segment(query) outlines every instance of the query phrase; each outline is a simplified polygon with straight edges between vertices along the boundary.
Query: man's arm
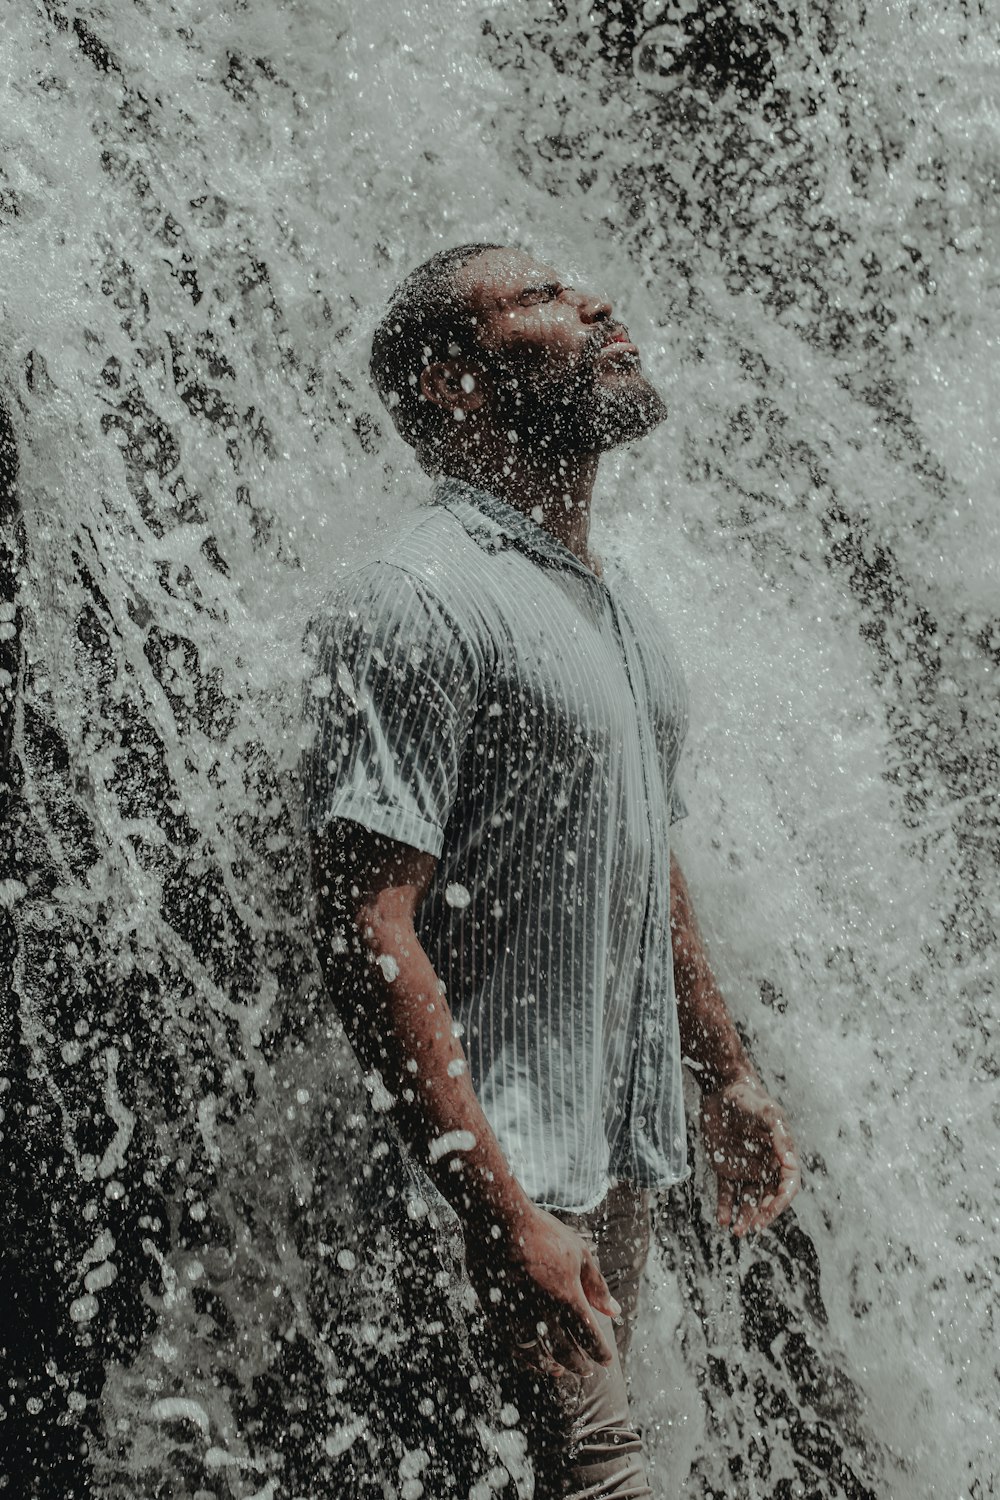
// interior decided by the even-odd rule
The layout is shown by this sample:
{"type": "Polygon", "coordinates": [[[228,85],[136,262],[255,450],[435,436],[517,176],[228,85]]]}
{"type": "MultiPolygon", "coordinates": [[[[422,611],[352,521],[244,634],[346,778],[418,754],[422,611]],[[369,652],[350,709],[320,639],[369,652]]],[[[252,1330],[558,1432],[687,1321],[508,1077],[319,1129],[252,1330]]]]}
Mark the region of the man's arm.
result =
{"type": "Polygon", "coordinates": [[[317,900],[317,946],[330,994],[363,1066],[376,1069],[395,1101],[393,1112],[401,1135],[464,1223],[469,1268],[488,1313],[499,1302],[513,1344],[530,1345],[541,1343],[540,1365],[553,1371],[578,1363],[578,1351],[603,1364],[612,1352],[593,1316],[592,1307],[613,1318],[619,1311],[587,1246],[571,1230],[532,1203],[512,1173],[475,1094],[443,988],[413,926],[415,916],[437,866],[434,857],[342,821],[312,840],[313,879],[317,900]]]}
{"type": "Polygon", "coordinates": [[[721,1227],[731,1226],[735,1235],[767,1228],[789,1204],[801,1185],[800,1170],[792,1137],[777,1103],[769,1096],[745,1050],[712,973],[697,924],[687,886],[675,857],[671,857],[671,924],[675,986],[681,1042],[685,1056],[694,1063],[703,1096],[701,1115],[710,1160],[719,1180],[718,1218],[721,1227]]]}

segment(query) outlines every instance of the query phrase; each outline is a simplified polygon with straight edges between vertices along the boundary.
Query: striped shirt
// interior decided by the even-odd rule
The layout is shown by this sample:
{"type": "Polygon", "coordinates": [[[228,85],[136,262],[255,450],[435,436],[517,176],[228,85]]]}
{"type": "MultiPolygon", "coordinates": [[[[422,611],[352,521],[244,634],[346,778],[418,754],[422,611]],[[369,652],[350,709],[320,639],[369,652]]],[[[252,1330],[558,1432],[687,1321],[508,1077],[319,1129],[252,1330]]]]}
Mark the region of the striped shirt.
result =
{"type": "Polygon", "coordinates": [[[445,987],[452,1014],[461,1028],[474,1089],[515,1175],[534,1202],[580,1212],[595,1207],[615,1180],[652,1188],[676,1183],[687,1171],[679,1041],[669,923],[669,826],[684,811],[673,782],[687,723],[685,687],[651,607],[612,565],[601,580],[546,530],[496,497],[447,479],[382,559],[364,567],[339,589],[309,632],[315,658],[310,701],[316,728],[306,766],[307,814],[312,829],[343,818],[438,857],[434,879],[417,916],[417,934],[445,987]]]}

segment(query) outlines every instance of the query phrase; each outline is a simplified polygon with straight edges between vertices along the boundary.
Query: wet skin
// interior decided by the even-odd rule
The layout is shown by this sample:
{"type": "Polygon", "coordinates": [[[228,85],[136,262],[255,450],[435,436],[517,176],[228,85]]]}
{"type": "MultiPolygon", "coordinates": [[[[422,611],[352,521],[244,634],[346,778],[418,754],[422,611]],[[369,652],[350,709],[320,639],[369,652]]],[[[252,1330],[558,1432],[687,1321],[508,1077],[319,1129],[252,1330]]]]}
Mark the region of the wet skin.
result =
{"type": "Polygon", "coordinates": [[[485,251],[458,272],[457,283],[477,321],[478,341],[484,353],[515,354],[533,365],[565,373],[593,355],[595,342],[609,350],[601,361],[603,377],[631,379],[640,371],[639,354],[624,325],[613,317],[613,304],[605,294],[569,287],[552,268],[517,250],[485,251]]]}
{"type": "Polygon", "coordinates": [[[666,417],[666,405],[645,377],[637,350],[606,296],[569,285],[553,268],[516,249],[483,251],[458,272],[455,287],[476,323],[469,352],[432,364],[421,373],[422,395],[453,417],[440,451],[442,470],[488,489],[527,513],[541,512],[542,523],[583,560],[593,565],[587,545],[591,496],[601,453],[643,436],[666,417]]]}

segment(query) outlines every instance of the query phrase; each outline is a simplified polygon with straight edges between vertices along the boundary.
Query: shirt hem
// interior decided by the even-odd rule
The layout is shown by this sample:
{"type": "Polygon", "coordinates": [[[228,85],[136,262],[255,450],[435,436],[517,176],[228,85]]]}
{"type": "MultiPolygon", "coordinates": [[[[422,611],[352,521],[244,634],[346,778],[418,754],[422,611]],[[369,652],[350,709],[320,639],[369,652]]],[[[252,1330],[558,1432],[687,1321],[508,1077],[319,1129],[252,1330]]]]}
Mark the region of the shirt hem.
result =
{"type": "Polygon", "coordinates": [[[537,1198],[529,1192],[528,1195],[537,1207],[552,1212],[575,1214],[584,1214],[592,1212],[602,1203],[614,1184],[610,1178],[595,1196],[584,1200],[582,1205],[577,1206],[551,1200],[537,1198]]]}
{"type": "Polygon", "coordinates": [[[536,1206],[550,1212],[580,1215],[593,1212],[604,1200],[612,1188],[622,1183],[628,1183],[639,1190],[664,1191],[676,1186],[691,1176],[692,1166],[687,1165],[679,1172],[652,1174],[637,1173],[630,1176],[609,1177],[596,1196],[589,1197],[580,1205],[572,1205],[552,1199],[535,1197],[529,1190],[528,1195],[536,1206]]]}
{"type": "Polygon", "coordinates": [[[437,825],[414,814],[385,806],[358,794],[340,792],[320,815],[310,820],[315,832],[323,832],[334,819],[342,818],[358,824],[374,834],[390,838],[438,858],[441,854],[444,840],[443,832],[437,825]]]}

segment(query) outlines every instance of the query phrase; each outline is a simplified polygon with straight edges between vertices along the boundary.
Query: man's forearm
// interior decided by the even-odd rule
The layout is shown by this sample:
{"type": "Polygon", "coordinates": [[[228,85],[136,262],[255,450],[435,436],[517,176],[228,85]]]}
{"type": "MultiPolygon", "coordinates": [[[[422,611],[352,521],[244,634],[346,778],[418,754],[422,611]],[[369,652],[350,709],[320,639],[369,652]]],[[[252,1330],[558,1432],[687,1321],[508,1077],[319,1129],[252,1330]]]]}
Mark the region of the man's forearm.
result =
{"type": "Polygon", "coordinates": [[[429,887],[437,862],[429,853],[380,837],[348,821],[314,836],[311,844],[316,945],[331,995],[363,1066],[376,1069],[394,1096],[394,1115],[403,1136],[464,1223],[467,1270],[484,1309],[502,1312],[505,1334],[520,1351],[535,1349],[538,1368],[552,1373],[574,1366],[581,1354],[605,1364],[613,1358],[611,1348],[594,1316],[594,1309],[612,1318],[620,1312],[588,1246],[575,1231],[533,1204],[510,1169],[476,1096],[442,985],[415,933],[414,917],[429,887]]]}
{"type": "Polygon", "coordinates": [[[671,858],[671,927],[674,975],[679,1027],[684,1055],[694,1063],[702,1093],[712,1093],[737,1081],[760,1082],[757,1073],[746,1052],[712,973],[697,924],[687,886],[677,861],[671,858]]]}
{"type": "Polygon", "coordinates": [[[469,1230],[488,1234],[495,1224],[507,1234],[532,1206],[504,1157],[470,1082],[466,1056],[457,1036],[443,989],[407,915],[371,908],[356,915],[347,953],[324,964],[335,1001],[365,1066],[375,1066],[395,1101],[393,1113],[403,1138],[469,1230]]]}

